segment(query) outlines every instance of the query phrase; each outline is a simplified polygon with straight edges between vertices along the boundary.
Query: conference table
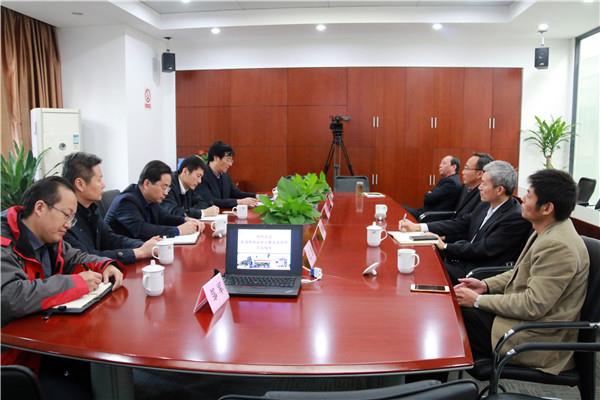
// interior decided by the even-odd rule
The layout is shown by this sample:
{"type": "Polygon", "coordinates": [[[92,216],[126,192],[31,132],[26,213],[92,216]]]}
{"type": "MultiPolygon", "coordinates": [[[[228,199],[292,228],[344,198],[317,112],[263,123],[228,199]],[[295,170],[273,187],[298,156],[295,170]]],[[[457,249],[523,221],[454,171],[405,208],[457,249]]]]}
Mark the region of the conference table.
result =
{"type": "MultiPolygon", "coordinates": [[[[323,280],[303,285],[298,298],[233,297],[213,315],[208,306],[193,314],[193,309],[201,286],[213,276],[214,268],[224,271],[226,238],[213,238],[209,226],[195,245],[176,246],[174,263],[165,266],[165,292],[159,297],[149,297],[144,294],[141,270],[148,260],[128,266],[123,286],[80,315],[55,315],[44,321],[39,314],[13,321],[2,328],[1,345],[47,354],[91,361],[96,373],[95,386],[118,385],[114,377],[131,375],[131,367],[213,374],[270,377],[367,376],[467,369],[474,364],[461,314],[453,293],[410,292],[410,284],[451,285],[436,250],[432,245],[415,247],[422,261],[412,274],[400,274],[396,268],[398,244],[389,236],[379,247],[367,247],[365,227],[373,222],[375,204],[386,204],[388,230],[394,230],[406,211],[390,197],[378,199],[358,198],[352,193],[336,193],[330,219],[324,218],[326,237],[318,248],[316,265],[323,270],[323,280]],[[376,276],[362,276],[365,267],[377,261],[381,263],[376,276]],[[104,379],[101,385],[96,379],[104,379]]],[[[246,221],[229,215],[229,223],[260,223],[258,216],[251,212],[246,221]]],[[[133,390],[119,387],[120,398],[132,397],[133,390]]]]}

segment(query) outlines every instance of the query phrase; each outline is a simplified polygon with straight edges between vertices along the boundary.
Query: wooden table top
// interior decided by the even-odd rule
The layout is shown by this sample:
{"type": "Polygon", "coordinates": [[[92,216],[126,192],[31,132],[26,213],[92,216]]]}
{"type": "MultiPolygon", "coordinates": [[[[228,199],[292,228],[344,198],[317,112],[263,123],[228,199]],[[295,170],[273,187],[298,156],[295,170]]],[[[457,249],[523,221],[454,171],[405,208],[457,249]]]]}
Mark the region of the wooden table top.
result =
{"type": "MultiPolygon", "coordinates": [[[[410,293],[410,284],[450,284],[433,246],[416,247],[422,261],[413,274],[398,274],[396,267],[396,251],[399,246],[388,237],[378,249],[366,246],[366,226],[372,222],[375,204],[387,203],[389,220],[393,230],[405,211],[390,199],[364,199],[361,212],[353,194],[338,194],[335,198],[331,220],[326,222],[327,237],[318,254],[317,265],[323,269],[324,278],[315,284],[303,285],[299,298],[289,299],[234,297],[213,316],[207,306],[194,315],[193,309],[200,287],[212,276],[214,267],[224,271],[226,238],[216,239],[204,233],[194,246],[176,246],[174,263],[165,267],[165,292],[160,297],[146,297],[143,290],[141,268],[149,262],[141,262],[128,267],[124,286],[81,315],[55,315],[45,322],[39,315],[33,315],[10,323],[2,329],[2,345],[101,362],[166,369],[228,374],[329,375],[399,373],[439,369],[468,368],[473,362],[461,314],[453,294],[410,293]],[[376,261],[382,261],[376,277],[360,275],[365,267],[376,261]]],[[[257,223],[259,218],[252,214],[245,223],[257,223]]]]}

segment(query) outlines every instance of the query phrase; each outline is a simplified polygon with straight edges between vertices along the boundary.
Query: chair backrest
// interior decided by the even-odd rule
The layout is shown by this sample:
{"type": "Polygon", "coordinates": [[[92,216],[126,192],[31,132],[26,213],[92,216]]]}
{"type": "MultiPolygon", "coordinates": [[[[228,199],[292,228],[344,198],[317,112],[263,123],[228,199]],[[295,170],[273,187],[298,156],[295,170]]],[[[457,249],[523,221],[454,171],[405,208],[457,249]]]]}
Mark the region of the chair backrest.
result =
{"type": "MultiPolygon", "coordinates": [[[[588,288],[585,302],[582,307],[580,320],[585,321],[596,322],[600,321],[600,308],[598,304],[600,293],[600,240],[582,236],[589,255],[590,260],[588,282],[588,288]]],[[[580,378],[579,388],[582,399],[595,399],[596,371],[596,353],[592,352],[575,352],[574,357],[577,371],[579,372],[580,378]]],[[[596,340],[597,330],[591,330],[580,330],[579,337],[579,341],[584,342],[593,342],[596,340]]]]}
{"type": "Polygon", "coordinates": [[[0,367],[1,375],[1,398],[4,400],[38,400],[42,399],[41,393],[38,381],[37,379],[30,369],[20,365],[8,365],[0,367]]]}
{"type": "Polygon", "coordinates": [[[590,198],[594,191],[596,184],[596,180],[594,179],[583,177],[579,179],[577,186],[577,204],[587,205],[590,199],[590,198]]]}
{"type": "Polygon", "coordinates": [[[99,206],[98,208],[101,216],[104,217],[108,211],[115,197],[120,194],[120,190],[116,189],[112,190],[110,190],[102,192],[102,198],[98,205],[99,206]]]}
{"type": "Polygon", "coordinates": [[[336,176],[334,182],[334,192],[354,192],[356,188],[356,182],[363,182],[364,187],[364,191],[369,191],[369,181],[367,176],[336,176]]]}
{"type": "Polygon", "coordinates": [[[600,198],[599,198],[595,206],[595,210],[600,210],[600,198]]]}
{"type": "Polygon", "coordinates": [[[263,396],[254,396],[232,395],[221,397],[221,400],[262,399],[281,400],[318,400],[322,399],[335,400],[439,400],[475,400],[478,396],[478,388],[474,381],[466,380],[453,381],[445,384],[441,384],[437,381],[427,380],[401,385],[372,389],[349,391],[305,392],[294,392],[274,391],[268,392],[263,396]]]}

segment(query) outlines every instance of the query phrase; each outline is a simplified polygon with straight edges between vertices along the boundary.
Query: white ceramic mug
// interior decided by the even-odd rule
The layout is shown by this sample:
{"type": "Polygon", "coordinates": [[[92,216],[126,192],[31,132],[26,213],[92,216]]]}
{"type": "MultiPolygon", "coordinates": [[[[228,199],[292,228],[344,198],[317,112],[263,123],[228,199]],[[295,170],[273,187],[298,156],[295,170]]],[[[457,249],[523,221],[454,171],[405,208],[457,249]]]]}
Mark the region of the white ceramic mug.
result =
{"type": "Polygon", "coordinates": [[[397,265],[399,273],[409,274],[413,272],[415,268],[420,264],[420,258],[414,249],[398,249],[397,254],[397,265]]]}
{"type": "Polygon", "coordinates": [[[163,239],[158,242],[152,249],[152,256],[157,259],[158,259],[161,264],[169,264],[173,262],[174,258],[174,246],[172,241],[168,239],[163,239]]]}
{"type": "Polygon", "coordinates": [[[228,222],[227,215],[223,214],[219,214],[221,215],[216,216],[216,218],[211,224],[211,228],[215,234],[226,235],[227,231],[227,224],[228,222]]]}
{"type": "Polygon", "coordinates": [[[150,265],[145,266],[142,270],[143,276],[142,282],[146,295],[151,296],[158,296],[162,294],[164,290],[164,267],[160,265],[155,264],[153,259],[150,265]]]}
{"type": "Polygon", "coordinates": [[[382,220],[386,218],[388,208],[387,205],[383,204],[376,204],[375,207],[375,219],[380,220],[382,220]]]}
{"type": "Polygon", "coordinates": [[[240,219],[246,219],[248,215],[248,206],[243,204],[241,204],[234,207],[233,206],[232,211],[235,216],[240,219]]]}
{"type": "Polygon", "coordinates": [[[378,247],[383,240],[387,237],[387,232],[379,225],[374,224],[367,227],[367,242],[368,246],[374,247],[378,247]]]}

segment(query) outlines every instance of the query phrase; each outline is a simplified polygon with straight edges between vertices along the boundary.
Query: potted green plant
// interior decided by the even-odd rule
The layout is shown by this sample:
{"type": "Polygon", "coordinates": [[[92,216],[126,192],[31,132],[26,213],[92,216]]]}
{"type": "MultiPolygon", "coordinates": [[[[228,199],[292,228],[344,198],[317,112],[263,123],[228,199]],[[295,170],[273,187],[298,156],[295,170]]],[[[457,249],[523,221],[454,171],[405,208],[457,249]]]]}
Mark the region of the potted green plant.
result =
{"type": "Polygon", "coordinates": [[[552,157],[555,151],[560,148],[560,144],[564,142],[568,142],[572,134],[571,130],[574,125],[568,124],[559,117],[555,119],[553,118],[549,123],[535,115],[536,124],[537,126],[535,130],[527,130],[532,135],[524,139],[533,143],[536,147],[540,149],[545,160],[544,166],[548,169],[553,168],[552,157]]]}
{"type": "Polygon", "coordinates": [[[35,158],[31,150],[25,151],[25,146],[19,146],[18,142],[13,142],[13,149],[9,152],[7,160],[2,154],[1,159],[1,209],[4,210],[14,205],[18,205],[22,204],[23,194],[27,188],[33,184],[38,168],[47,149],[35,158]]]}

